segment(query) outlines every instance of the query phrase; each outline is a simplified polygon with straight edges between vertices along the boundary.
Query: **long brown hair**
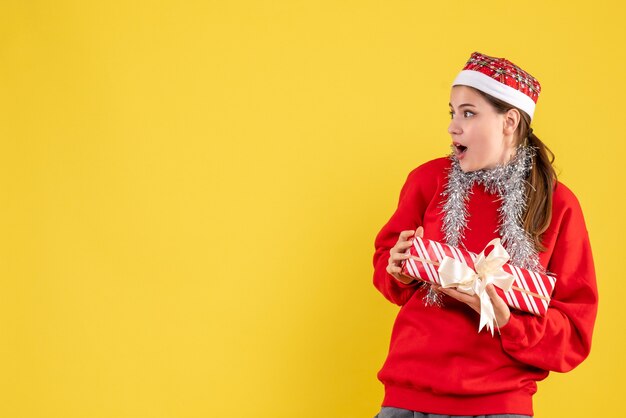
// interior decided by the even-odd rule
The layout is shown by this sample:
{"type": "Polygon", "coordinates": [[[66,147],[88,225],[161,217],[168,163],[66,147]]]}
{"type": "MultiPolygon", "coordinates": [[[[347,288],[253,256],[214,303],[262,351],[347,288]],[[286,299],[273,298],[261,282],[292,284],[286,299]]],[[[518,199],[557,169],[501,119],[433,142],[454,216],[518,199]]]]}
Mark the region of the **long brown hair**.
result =
{"type": "Polygon", "coordinates": [[[515,146],[526,144],[536,149],[533,165],[526,186],[526,210],[523,216],[523,227],[533,240],[535,247],[539,253],[547,248],[542,244],[541,237],[549,226],[552,215],[552,197],[557,184],[557,175],[553,166],[554,154],[534,133],[530,126],[531,120],[528,114],[520,109],[479,90],[474,89],[486,99],[493,106],[497,113],[502,114],[513,108],[520,112],[521,118],[516,130],[517,134],[515,146]]]}

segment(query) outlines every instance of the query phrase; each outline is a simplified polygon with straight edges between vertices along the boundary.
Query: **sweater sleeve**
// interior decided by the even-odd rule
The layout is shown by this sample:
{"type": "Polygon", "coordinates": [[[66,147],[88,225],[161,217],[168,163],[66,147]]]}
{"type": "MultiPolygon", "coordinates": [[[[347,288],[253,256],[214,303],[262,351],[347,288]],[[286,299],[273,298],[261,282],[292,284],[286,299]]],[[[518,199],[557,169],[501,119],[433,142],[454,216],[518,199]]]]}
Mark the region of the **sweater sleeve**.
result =
{"type": "Polygon", "coordinates": [[[424,212],[428,201],[425,196],[424,183],[431,180],[425,164],[410,172],[401,190],[397,208],[389,220],[382,228],[375,238],[375,251],[373,259],[374,269],[373,281],[376,288],[391,302],[401,306],[405,304],[422,282],[416,280],[408,284],[401,283],[386,271],[390,255],[390,250],[397,242],[400,232],[404,230],[413,230],[422,225],[424,212]]]}
{"type": "Polygon", "coordinates": [[[522,362],[546,370],[565,372],[572,370],[584,360],[590,352],[592,335],[597,311],[598,297],[594,266],[588,233],[578,201],[572,194],[571,199],[561,218],[557,237],[547,269],[556,275],[557,281],[548,310],[544,317],[538,317],[530,314],[512,310],[510,320],[501,330],[501,339],[503,348],[509,355],[522,362]]]}

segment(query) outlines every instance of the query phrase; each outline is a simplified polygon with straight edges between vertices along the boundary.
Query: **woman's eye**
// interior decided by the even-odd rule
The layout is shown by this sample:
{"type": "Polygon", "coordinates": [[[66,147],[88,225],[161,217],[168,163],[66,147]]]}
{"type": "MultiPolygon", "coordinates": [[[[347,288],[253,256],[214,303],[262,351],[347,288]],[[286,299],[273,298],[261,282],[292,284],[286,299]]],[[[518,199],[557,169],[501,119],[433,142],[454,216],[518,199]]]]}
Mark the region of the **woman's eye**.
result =
{"type": "MultiPolygon", "coordinates": [[[[475,113],[468,110],[464,110],[466,111],[463,111],[463,116],[464,118],[468,118],[474,116],[475,114],[475,113]]],[[[452,111],[448,112],[450,115],[450,119],[453,119],[454,117],[454,113],[455,112],[452,111]]]]}

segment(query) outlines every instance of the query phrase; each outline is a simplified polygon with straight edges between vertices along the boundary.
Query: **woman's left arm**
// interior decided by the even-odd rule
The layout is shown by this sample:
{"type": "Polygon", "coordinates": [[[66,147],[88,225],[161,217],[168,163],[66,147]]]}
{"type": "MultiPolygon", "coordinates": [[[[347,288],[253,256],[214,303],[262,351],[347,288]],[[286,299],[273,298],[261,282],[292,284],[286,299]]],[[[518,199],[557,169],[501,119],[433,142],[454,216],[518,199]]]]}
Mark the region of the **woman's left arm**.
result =
{"type": "Polygon", "coordinates": [[[511,356],[522,362],[546,370],[565,372],[571,370],[581,363],[589,354],[598,305],[598,296],[593,258],[588,233],[578,201],[572,194],[566,209],[560,214],[558,233],[547,269],[556,275],[557,281],[547,313],[543,318],[513,310],[507,324],[500,329],[503,349],[511,356]]]}
{"type": "MultiPolygon", "coordinates": [[[[546,316],[541,317],[509,308],[490,284],[487,289],[494,307],[497,322],[500,326],[502,348],[512,357],[524,363],[546,370],[565,372],[573,369],[587,357],[590,351],[592,335],[597,311],[598,297],[595,272],[589,238],[580,206],[576,198],[568,191],[567,207],[557,214],[557,222],[559,226],[548,270],[556,275],[557,281],[546,316]]],[[[447,289],[435,286],[437,290],[461,301],[480,314],[480,301],[477,295],[470,296],[451,288],[447,289]]]]}

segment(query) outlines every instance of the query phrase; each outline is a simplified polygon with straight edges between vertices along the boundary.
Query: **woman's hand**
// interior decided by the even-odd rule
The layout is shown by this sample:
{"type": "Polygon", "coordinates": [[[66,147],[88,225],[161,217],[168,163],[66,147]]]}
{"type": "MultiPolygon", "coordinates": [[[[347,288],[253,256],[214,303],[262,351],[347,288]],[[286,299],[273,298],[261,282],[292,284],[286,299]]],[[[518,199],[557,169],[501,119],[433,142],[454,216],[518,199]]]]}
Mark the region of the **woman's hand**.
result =
{"type": "Polygon", "coordinates": [[[414,236],[423,237],[423,227],[420,226],[416,231],[412,230],[406,230],[401,232],[397,242],[394,247],[390,249],[390,255],[387,268],[386,269],[389,274],[402,283],[407,284],[411,283],[414,279],[401,273],[401,267],[400,265],[402,261],[408,259],[411,255],[406,251],[412,246],[412,240],[414,236]]]}
{"type": "MultiPolygon", "coordinates": [[[[487,293],[490,298],[494,308],[497,327],[502,327],[506,325],[510,319],[511,313],[509,308],[505,301],[498,295],[493,284],[489,284],[486,288],[487,293]]],[[[458,300],[465,303],[480,314],[481,310],[479,296],[475,294],[471,296],[467,294],[458,291],[452,288],[444,288],[439,285],[434,284],[433,288],[437,291],[441,292],[458,300]]]]}

